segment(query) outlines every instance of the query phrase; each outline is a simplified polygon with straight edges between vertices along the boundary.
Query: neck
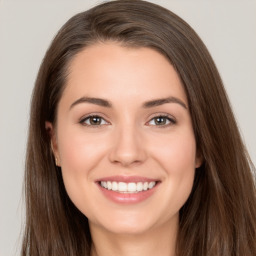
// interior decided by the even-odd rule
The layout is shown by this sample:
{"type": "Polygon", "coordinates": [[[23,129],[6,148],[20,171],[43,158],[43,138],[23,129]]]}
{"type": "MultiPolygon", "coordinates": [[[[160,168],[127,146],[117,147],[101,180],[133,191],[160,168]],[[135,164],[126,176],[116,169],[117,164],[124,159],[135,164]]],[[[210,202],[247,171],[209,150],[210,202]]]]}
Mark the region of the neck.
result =
{"type": "Polygon", "coordinates": [[[156,228],[141,234],[117,234],[109,232],[105,230],[104,231],[99,227],[90,224],[91,230],[92,240],[93,242],[92,247],[91,256],[144,256],[158,255],[165,256],[176,256],[175,252],[176,240],[178,228],[178,221],[175,226],[170,227],[169,225],[165,225],[164,227],[156,228]]]}

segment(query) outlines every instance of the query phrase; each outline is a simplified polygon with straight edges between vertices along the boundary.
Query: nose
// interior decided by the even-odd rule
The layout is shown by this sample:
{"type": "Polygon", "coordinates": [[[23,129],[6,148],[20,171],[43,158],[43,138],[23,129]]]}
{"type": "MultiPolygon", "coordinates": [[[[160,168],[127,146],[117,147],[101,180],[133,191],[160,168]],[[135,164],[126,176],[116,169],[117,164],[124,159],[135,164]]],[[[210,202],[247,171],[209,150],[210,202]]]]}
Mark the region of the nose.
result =
{"type": "Polygon", "coordinates": [[[131,126],[129,127],[126,126],[125,128],[121,128],[121,127],[116,131],[115,131],[112,150],[110,151],[109,158],[112,163],[119,164],[125,167],[129,167],[129,166],[143,163],[146,159],[146,155],[145,144],[143,144],[143,140],[141,135],[137,129],[136,131],[136,128],[131,126]]]}

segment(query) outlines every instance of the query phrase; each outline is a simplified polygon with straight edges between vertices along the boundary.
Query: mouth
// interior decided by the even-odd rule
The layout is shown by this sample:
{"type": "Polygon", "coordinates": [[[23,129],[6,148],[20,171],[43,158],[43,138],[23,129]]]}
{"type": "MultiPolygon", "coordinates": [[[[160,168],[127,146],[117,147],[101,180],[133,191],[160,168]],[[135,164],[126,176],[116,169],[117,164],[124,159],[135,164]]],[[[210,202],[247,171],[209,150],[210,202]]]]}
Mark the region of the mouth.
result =
{"type": "Polygon", "coordinates": [[[98,181],[99,184],[102,188],[120,193],[138,193],[153,189],[156,185],[157,185],[158,181],[142,182],[126,182],[108,181],[98,181]]]}
{"type": "Polygon", "coordinates": [[[149,178],[137,176],[127,176],[117,175],[119,176],[114,176],[102,178],[97,180],[96,183],[104,196],[108,199],[115,203],[122,204],[132,204],[139,203],[153,196],[157,190],[158,186],[161,182],[160,180],[149,178]]]}

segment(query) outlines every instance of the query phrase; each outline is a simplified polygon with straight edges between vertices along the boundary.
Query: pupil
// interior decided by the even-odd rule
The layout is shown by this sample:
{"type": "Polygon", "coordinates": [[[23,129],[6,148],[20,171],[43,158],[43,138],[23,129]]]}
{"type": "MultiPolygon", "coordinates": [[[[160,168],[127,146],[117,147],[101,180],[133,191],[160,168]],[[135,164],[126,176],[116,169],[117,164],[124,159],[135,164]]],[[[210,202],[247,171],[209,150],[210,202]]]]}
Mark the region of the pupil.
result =
{"type": "Polygon", "coordinates": [[[156,124],[165,124],[166,123],[166,119],[163,117],[159,117],[157,118],[156,119],[156,124]]]}
{"type": "Polygon", "coordinates": [[[102,120],[98,117],[91,117],[90,119],[90,123],[94,125],[99,125],[100,124],[100,120],[102,120]]]}

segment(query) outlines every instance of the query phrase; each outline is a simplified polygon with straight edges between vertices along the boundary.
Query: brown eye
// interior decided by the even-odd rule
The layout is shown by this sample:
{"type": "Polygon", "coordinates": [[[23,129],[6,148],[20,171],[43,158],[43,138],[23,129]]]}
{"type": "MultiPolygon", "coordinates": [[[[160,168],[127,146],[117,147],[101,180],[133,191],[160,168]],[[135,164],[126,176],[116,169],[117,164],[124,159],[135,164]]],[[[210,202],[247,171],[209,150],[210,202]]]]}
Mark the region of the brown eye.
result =
{"type": "Polygon", "coordinates": [[[177,123],[176,122],[173,118],[171,118],[168,116],[157,116],[153,118],[148,122],[149,125],[158,126],[167,126],[173,124],[177,123]]]}
{"type": "Polygon", "coordinates": [[[168,121],[167,118],[163,117],[156,117],[155,119],[154,117],[155,124],[158,125],[165,125],[167,122],[168,121]]]}
{"type": "Polygon", "coordinates": [[[89,116],[85,118],[80,121],[81,124],[89,126],[98,126],[108,124],[102,117],[98,116],[89,116]]]}
{"type": "Polygon", "coordinates": [[[100,125],[101,123],[101,118],[99,117],[94,116],[96,117],[89,117],[89,121],[90,125],[100,125]]]}

